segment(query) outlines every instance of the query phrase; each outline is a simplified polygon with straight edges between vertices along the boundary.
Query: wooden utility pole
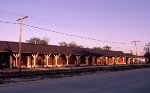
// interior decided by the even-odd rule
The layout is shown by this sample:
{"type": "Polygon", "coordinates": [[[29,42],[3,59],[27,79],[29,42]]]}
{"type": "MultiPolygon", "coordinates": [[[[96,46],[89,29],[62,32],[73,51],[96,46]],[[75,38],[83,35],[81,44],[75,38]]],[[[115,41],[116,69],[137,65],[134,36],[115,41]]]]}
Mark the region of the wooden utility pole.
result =
{"type": "Polygon", "coordinates": [[[20,17],[19,19],[16,20],[19,21],[20,21],[20,29],[19,42],[19,71],[21,74],[21,56],[22,44],[22,19],[28,18],[28,16],[22,17],[24,18],[20,17]]]}
{"type": "Polygon", "coordinates": [[[133,41],[131,42],[135,44],[136,53],[136,57],[138,54],[137,43],[141,41],[133,41]]]}

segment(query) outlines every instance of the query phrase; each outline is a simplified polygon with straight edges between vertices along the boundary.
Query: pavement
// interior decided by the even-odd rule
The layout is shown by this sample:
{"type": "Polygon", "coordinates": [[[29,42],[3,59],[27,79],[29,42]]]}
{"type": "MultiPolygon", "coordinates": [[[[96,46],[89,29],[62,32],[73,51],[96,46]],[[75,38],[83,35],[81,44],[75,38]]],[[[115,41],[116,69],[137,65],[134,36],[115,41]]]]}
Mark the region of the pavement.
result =
{"type": "Polygon", "coordinates": [[[150,68],[145,68],[141,69],[136,69],[123,71],[111,72],[101,72],[93,73],[86,75],[70,77],[61,78],[53,79],[47,79],[43,80],[26,82],[22,82],[10,84],[5,84],[0,86],[0,92],[3,93],[150,93],[150,87],[149,89],[150,83],[150,68]]]}
{"type": "MultiPolygon", "coordinates": [[[[125,66],[130,66],[125,64],[124,64],[122,65],[101,65],[87,66],[70,66],[66,67],[68,66],[64,67],[46,67],[42,68],[41,66],[41,68],[37,67],[33,68],[35,67],[31,68],[22,68],[21,71],[40,71],[49,70],[53,70],[66,69],[74,69],[87,68],[93,68],[102,67],[100,68],[105,67],[112,67],[125,66]]],[[[19,70],[19,68],[12,68],[14,69],[10,68],[6,68],[2,70],[0,68],[0,72],[18,72],[19,70]]],[[[137,64],[140,65],[150,65],[148,64],[137,64]]],[[[136,65],[135,63],[134,65],[136,65]]]]}

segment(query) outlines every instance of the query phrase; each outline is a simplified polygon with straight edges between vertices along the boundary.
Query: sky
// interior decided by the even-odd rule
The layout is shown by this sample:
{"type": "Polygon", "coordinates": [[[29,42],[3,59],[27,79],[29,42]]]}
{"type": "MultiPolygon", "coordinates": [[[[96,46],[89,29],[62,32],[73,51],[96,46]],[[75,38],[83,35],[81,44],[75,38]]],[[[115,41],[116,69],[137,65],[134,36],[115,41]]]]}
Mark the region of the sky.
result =
{"type": "MultiPolygon", "coordinates": [[[[23,32],[22,41],[24,42],[32,37],[37,37],[41,38],[46,37],[50,39],[49,45],[58,45],[58,43],[64,41],[68,43],[73,41],[82,46],[91,48],[94,47],[103,47],[107,45],[111,47],[114,51],[123,51],[130,54],[131,49],[135,55],[135,47],[132,41],[141,41],[137,44],[138,50],[139,55],[143,54],[143,48],[145,44],[149,42],[150,28],[150,0],[0,0],[0,21],[7,22],[14,22],[19,23],[16,20],[20,18],[21,15],[23,17],[26,16],[29,18],[23,19],[23,23],[41,28],[49,29],[47,30],[43,30],[30,27],[26,26],[23,26],[23,32]],[[68,34],[94,39],[94,40],[85,39],[77,37],[74,37],[50,31],[55,31],[68,34]]],[[[0,41],[12,41],[19,42],[19,24],[0,23],[0,41]]]]}

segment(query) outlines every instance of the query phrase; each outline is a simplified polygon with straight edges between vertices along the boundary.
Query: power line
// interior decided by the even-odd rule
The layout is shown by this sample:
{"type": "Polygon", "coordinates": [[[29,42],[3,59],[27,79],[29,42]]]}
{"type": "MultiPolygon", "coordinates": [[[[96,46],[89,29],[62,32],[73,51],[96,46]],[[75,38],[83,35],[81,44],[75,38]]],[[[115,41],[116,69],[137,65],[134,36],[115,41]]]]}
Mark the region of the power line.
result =
{"type": "MultiPolygon", "coordinates": [[[[83,39],[96,41],[99,42],[111,43],[122,44],[123,45],[128,44],[132,44],[130,43],[122,43],[116,42],[112,41],[114,42],[108,41],[106,41],[93,38],[81,36],[72,34],[64,33],[65,32],[60,32],[52,30],[45,28],[43,28],[36,26],[26,24],[22,24],[25,26],[38,29],[41,30],[47,31],[59,34],[69,36],[83,39]]],[[[15,22],[2,21],[0,19],[0,23],[14,24],[20,24],[15,22]]]]}
{"type": "MultiPolygon", "coordinates": [[[[31,20],[34,20],[31,22],[36,21],[38,21],[33,23],[37,23],[42,22],[42,26],[44,22],[45,23],[48,25],[49,26],[63,29],[72,29],[72,30],[82,33],[80,32],[82,31],[95,32],[97,31],[91,29],[83,28],[79,26],[75,26],[61,23],[50,21],[37,18],[33,17],[32,18],[31,20]],[[78,29],[76,30],[73,29],[78,29]],[[47,23],[48,23],[49,24],[47,24],[47,23]]],[[[122,39],[123,37],[124,36],[119,36],[115,34],[108,33],[104,31],[103,31],[100,33],[107,36],[111,36],[116,37],[120,39],[122,39]]],[[[129,38],[125,37],[124,38],[125,39],[131,40],[130,39],[132,38],[127,37],[129,38]]],[[[94,34],[93,32],[92,34],[94,34]]],[[[97,34],[96,33],[96,35],[97,35],[97,34]]]]}
{"type": "MultiPolygon", "coordinates": [[[[71,32],[73,30],[74,31],[82,33],[81,31],[95,32],[95,30],[87,29],[83,28],[79,26],[75,26],[62,23],[50,21],[42,19],[36,18],[37,17],[32,17],[30,16],[31,21],[35,23],[39,23],[38,24],[42,22],[42,25],[45,25],[46,22],[46,25],[53,27],[64,29],[66,30],[71,29],[71,32]],[[78,30],[75,30],[76,29],[78,30]]],[[[20,14],[10,11],[12,12],[8,11],[0,11],[0,14],[5,14],[7,16],[13,16],[14,17],[15,15],[15,19],[18,18],[19,15],[23,15],[21,14],[20,14]]],[[[101,35],[103,32],[103,35],[111,36],[118,37],[120,39],[124,38],[123,37],[122,35],[120,38],[120,36],[108,33],[107,33],[103,31],[102,30],[101,35]]],[[[128,37],[129,41],[131,38],[128,37]]],[[[125,36],[124,39],[127,39],[125,36]]],[[[94,34],[96,33],[91,33],[94,34]]]]}

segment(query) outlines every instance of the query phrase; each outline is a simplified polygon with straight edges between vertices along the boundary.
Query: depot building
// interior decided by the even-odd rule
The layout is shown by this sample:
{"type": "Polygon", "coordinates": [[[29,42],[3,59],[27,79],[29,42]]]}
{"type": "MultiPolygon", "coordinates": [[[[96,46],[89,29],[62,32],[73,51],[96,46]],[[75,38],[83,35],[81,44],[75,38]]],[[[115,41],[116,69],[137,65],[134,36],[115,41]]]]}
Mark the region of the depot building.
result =
{"type": "MultiPolygon", "coordinates": [[[[121,51],[102,50],[97,50],[85,48],[74,48],[61,46],[47,45],[38,44],[22,43],[21,60],[21,67],[24,68],[44,67],[52,67],[71,66],[79,66],[106,65],[128,64],[135,64],[144,63],[146,62],[146,58],[139,56],[138,57],[134,55],[128,53],[124,53],[121,51]]],[[[19,48],[19,44],[18,42],[0,41],[0,68],[19,68],[19,52],[18,54],[19,48]]]]}

